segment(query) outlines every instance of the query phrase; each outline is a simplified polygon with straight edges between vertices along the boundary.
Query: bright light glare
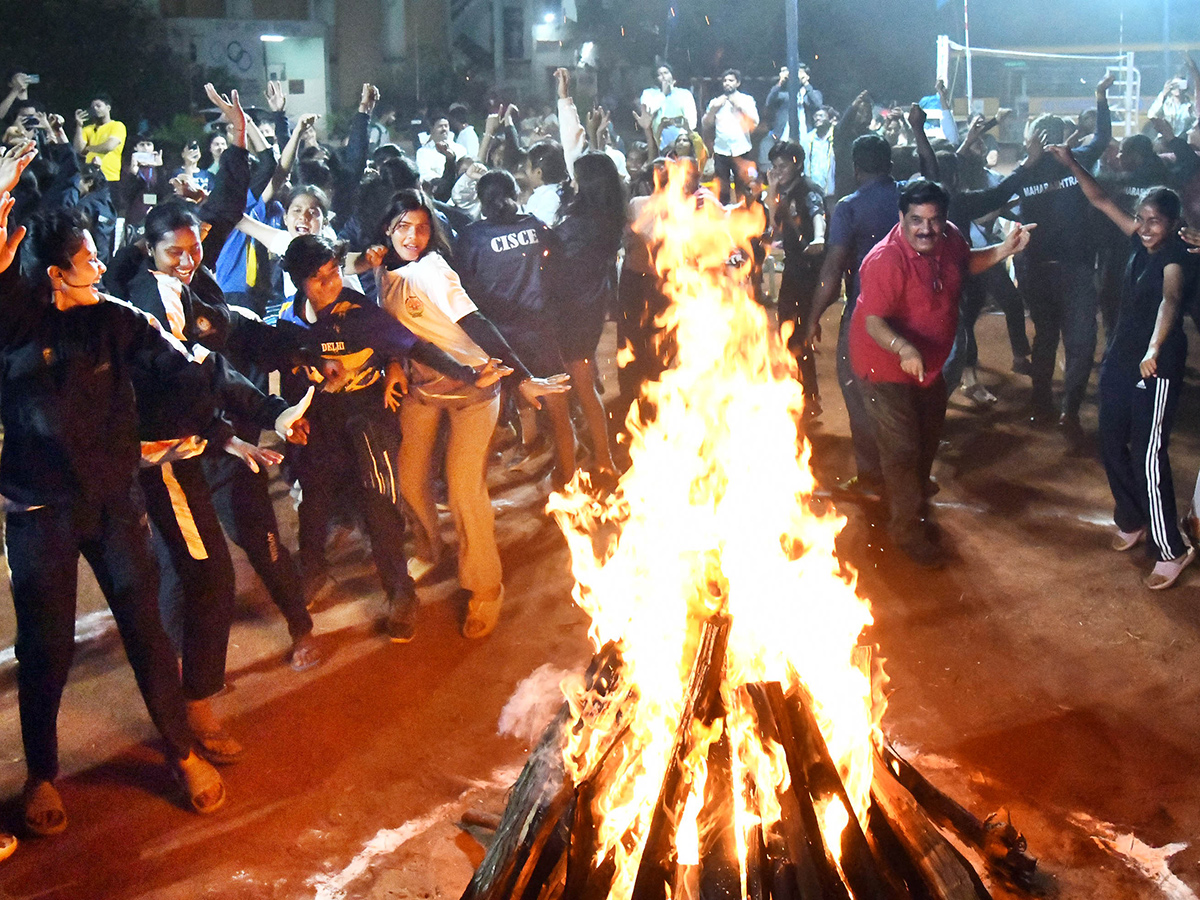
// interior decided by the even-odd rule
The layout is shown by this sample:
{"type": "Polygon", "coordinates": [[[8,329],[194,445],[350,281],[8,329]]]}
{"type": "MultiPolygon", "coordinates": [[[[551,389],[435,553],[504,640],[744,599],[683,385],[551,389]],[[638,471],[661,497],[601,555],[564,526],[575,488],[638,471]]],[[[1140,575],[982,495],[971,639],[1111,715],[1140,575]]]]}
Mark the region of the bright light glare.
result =
{"type": "Polygon", "coordinates": [[[270,34],[259,35],[262,42],[275,43],[286,41],[286,37],[282,35],[270,34]]]}
{"type": "Polygon", "coordinates": [[[555,13],[551,12],[547,12],[544,16],[544,22],[547,24],[553,24],[557,17],[555,13]]]}

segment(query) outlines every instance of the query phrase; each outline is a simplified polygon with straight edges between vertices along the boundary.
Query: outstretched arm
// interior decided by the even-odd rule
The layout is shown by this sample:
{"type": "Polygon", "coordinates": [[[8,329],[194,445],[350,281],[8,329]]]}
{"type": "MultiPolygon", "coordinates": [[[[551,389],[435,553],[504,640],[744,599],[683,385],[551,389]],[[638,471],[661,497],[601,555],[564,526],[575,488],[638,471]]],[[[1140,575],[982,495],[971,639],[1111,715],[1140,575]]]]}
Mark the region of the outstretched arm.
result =
{"type": "Polygon", "coordinates": [[[1094,207],[1105,215],[1126,235],[1132,235],[1137,227],[1135,219],[1119,207],[1104,191],[1090,174],[1083,167],[1067,147],[1060,145],[1046,148],[1047,152],[1066,167],[1077,179],[1087,199],[1094,207]]]}
{"type": "Polygon", "coordinates": [[[1036,224],[1026,225],[1017,224],[1003,242],[984,248],[976,249],[971,251],[969,263],[969,270],[972,275],[978,274],[1012,256],[1022,251],[1028,246],[1031,231],[1036,228],[1036,224]]]}

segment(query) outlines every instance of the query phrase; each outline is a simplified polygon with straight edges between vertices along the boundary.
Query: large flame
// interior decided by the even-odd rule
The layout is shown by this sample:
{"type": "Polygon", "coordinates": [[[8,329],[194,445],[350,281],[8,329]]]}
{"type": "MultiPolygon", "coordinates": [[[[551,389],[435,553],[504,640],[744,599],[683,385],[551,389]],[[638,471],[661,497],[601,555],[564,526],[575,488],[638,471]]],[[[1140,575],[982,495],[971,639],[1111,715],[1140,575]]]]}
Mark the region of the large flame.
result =
{"type": "MultiPolygon", "coordinates": [[[[803,402],[793,360],[750,291],[751,236],[762,233],[762,214],[741,208],[728,211],[706,195],[689,195],[682,171],[674,170],[667,188],[653,195],[637,227],[654,235],[655,261],[671,304],[661,317],[662,333],[674,335],[672,361],[657,381],[646,386],[642,400],[654,409],[647,423],[630,413],[632,463],[615,494],[599,500],[575,482],[549,504],[571,547],[576,602],[591,618],[590,637],[597,648],[615,641],[623,663],[618,687],[601,700],[581,685],[565,686],[574,711],[589,726],[571,731],[564,752],[568,773],[577,781],[604,769],[595,811],[599,843],[596,860],[615,859],[617,870],[610,898],[629,898],[650,819],[671,756],[701,621],[720,611],[732,617],[722,691],[728,716],[709,729],[696,722],[686,767],[692,791],[676,836],[679,862],[696,862],[698,814],[709,745],[726,729],[732,750],[734,782],[786,787],[788,773],[781,747],[755,733],[751,716],[738,712],[737,688],[754,682],[802,683],[860,822],[869,806],[873,745],[882,708],[873,705],[869,655],[856,650],[861,633],[872,621],[868,603],[856,595],[853,578],[834,556],[834,541],[845,519],[811,509],[810,445],[797,437],[803,402]],[[618,732],[623,735],[618,751],[609,751],[618,732]]],[[[752,828],[779,820],[779,805],[772,791],[760,790],[752,801],[739,795],[735,823],[741,860],[752,828]]],[[[818,812],[838,834],[849,819],[838,802],[818,812]]]]}

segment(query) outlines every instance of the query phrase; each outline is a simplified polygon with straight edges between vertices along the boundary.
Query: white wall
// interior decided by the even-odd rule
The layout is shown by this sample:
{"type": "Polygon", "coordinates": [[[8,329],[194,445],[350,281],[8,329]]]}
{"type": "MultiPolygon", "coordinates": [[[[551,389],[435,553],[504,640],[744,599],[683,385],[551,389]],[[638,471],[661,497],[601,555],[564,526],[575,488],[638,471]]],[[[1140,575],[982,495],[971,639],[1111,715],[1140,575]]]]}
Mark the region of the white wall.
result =
{"type": "Polygon", "coordinates": [[[329,106],[325,25],[313,22],[221,19],[172,19],[167,21],[173,42],[180,48],[195,44],[197,62],[206,66],[222,66],[237,79],[243,105],[265,107],[264,91],[267,78],[283,80],[285,91],[289,89],[288,81],[303,82],[303,93],[288,94],[287,112],[292,119],[308,111],[327,117],[329,106]],[[262,42],[259,36],[264,34],[282,35],[287,39],[277,43],[262,42]]]}

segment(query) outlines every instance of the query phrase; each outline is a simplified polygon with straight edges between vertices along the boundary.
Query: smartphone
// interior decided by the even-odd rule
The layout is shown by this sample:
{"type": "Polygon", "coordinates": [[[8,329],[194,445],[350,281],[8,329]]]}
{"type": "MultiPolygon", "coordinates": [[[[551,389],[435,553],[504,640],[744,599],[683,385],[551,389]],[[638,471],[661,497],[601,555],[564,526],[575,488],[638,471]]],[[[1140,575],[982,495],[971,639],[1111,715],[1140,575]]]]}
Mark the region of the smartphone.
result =
{"type": "Polygon", "coordinates": [[[156,152],[135,152],[132,155],[132,161],[137,165],[151,167],[159,165],[158,156],[156,152]]]}
{"type": "Polygon", "coordinates": [[[992,117],[984,123],[982,130],[985,133],[998,125],[998,118],[992,117]]]}
{"type": "Polygon", "coordinates": [[[36,74],[26,74],[26,84],[36,84],[40,83],[40,75],[36,74]]]}

